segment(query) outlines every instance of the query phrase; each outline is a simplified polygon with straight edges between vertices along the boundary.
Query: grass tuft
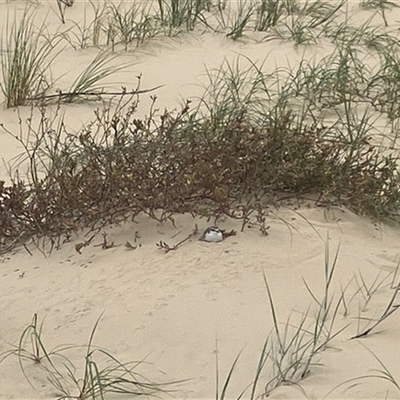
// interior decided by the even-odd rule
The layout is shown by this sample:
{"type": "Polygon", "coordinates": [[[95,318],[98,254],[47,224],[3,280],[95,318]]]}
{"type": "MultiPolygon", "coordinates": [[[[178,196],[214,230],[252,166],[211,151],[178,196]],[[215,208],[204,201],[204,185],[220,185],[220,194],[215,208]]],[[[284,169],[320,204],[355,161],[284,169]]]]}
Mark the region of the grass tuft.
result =
{"type": "Polygon", "coordinates": [[[1,75],[0,88],[5,98],[7,108],[25,105],[28,103],[30,98],[44,94],[51,84],[47,71],[53,61],[59,53],[54,51],[54,49],[60,39],[48,40],[44,38],[45,27],[46,21],[41,25],[37,32],[34,25],[35,12],[31,12],[29,8],[26,8],[20,20],[15,19],[12,21],[8,18],[0,40],[1,48],[4,50],[0,53],[1,75]]]}
{"type": "Polygon", "coordinates": [[[34,382],[39,374],[44,375],[56,391],[59,399],[95,400],[104,399],[107,394],[111,393],[120,395],[143,396],[155,396],[163,393],[170,393],[168,387],[184,382],[180,381],[165,383],[154,383],[143,377],[137,370],[145,361],[123,363],[108,351],[93,345],[95,335],[101,316],[96,322],[91,332],[88,344],[84,346],[60,346],[48,352],[43,344],[42,331],[43,324],[38,325],[38,318],[35,313],[32,323],[23,331],[18,346],[2,355],[1,362],[11,355],[17,356],[24,376],[33,389],[40,395],[40,391],[35,387],[34,382]],[[71,358],[66,355],[69,350],[85,348],[83,377],[79,377],[79,372],[71,358]],[[33,361],[40,369],[30,370],[29,375],[24,364],[33,361]],[[26,349],[26,341],[29,337],[32,341],[32,350],[26,349]]]}

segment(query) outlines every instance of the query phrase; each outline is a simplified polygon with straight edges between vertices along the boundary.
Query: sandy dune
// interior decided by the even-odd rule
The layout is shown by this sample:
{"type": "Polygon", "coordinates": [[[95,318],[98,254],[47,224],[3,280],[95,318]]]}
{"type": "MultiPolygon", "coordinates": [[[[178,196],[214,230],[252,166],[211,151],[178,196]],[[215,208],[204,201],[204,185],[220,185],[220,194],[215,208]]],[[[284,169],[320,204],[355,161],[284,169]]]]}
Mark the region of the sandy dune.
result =
{"type": "MultiPolygon", "coordinates": [[[[332,399],[394,399],[400,397],[400,391],[383,379],[368,378],[343,385],[348,380],[367,375],[383,368],[366,347],[375,354],[396,379],[400,379],[399,351],[400,314],[395,313],[364,339],[349,340],[383,312],[393,294],[392,281],[400,256],[400,230],[397,226],[378,225],[341,208],[326,209],[303,205],[296,212],[287,207],[270,213],[269,220],[269,236],[263,236],[255,226],[240,232],[241,222],[228,219],[216,222],[221,229],[234,229],[239,233],[217,244],[197,241],[198,235],[177,250],[166,253],[155,245],[162,240],[172,245],[187,237],[198,224],[200,232],[214,223],[184,215],[176,217],[176,228],[167,223],[160,225],[143,215],[137,222],[106,228],[108,242],[115,242],[115,247],[103,251],[100,234],[79,254],[75,249],[86,231],[45,258],[34,246],[30,256],[23,248],[0,257],[0,354],[17,344],[23,330],[36,312],[40,319],[45,319],[43,335],[48,348],[68,344],[86,344],[97,319],[102,315],[93,344],[106,348],[122,361],[141,360],[146,357],[151,364],[141,366],[143,375],[156,382],[192,379],[177,386],[173,396],[184,399],[206,399],[215,397],[216,355],[218,350],[220,379],[224,381],[236,356],[242,351],[226,397],[235,399],[253,379],[264,341],[274,326],[263,275],[267,277],[282,330],[290,315],[294,324],[308,312],[306,328],[310,328],[317,311],[317,305],[306,288],[305,281],[320,300],[323,295],[325,250],[329,247],[331,265],[340,243],[339,255],[330,294],[336,305],[345,287],[344,298],[338,309],[332,332],[347,326],[318,356],[307,378],[299,382],[301,389],[295,385],[283,385],[269,393],[271,399],[332,399]],[[384,280],[368,302],[362,278],[368,287],[384,280]],[[124,246],[127,241],[133,242],[137,231],[141,247],[131,251],[124,246]]],[[[259,43],[249,38],[235,42],[217,34],[206,33],[202,35],[182,35],[174,39],[158,38],[139,49],[121,54],[116,62],[132,64],[110,80],[111,87],[135,86],[137,74],[143,73],[142,88],[164,85],[157,92],[159,108],[177,108],[185,99],[200,96],[207,81],[206,69],[218,68],[224,60],[234,61],[240,54],[256,62],[265,60],[266,71],[282,66],[294,66],[304,58],[319,60],[334,49],[331,44],[293,48],[293,44],[274,41],[259,43]]],[[[0,364],[0,399],[38,398],[23,376],[17,357],[10,357],[0,364]]],[[[75,50],[67,46],[51,66],[60,88],[69,82],[96,54],[96,49],[75,50]]],[[[77,130],[92,118],[93,111],[99,104],[77,104],[64,106],[67,124],[77,130]]],[[[30,113],[29,107],[18,110],[1,108],[0,122],[13,132],[19,133],[18,114],[24,120],[30,113]]],[[[26,369],[43,398],[55,398],[57,394],[34,364],[26,369]]],[[[0,130],[0,155],[7,163],[21,152],[21,146],[10,136],[0,130]]],[[[0,3],[0,26],[6,23],[7,13],[17,8],[21,13],[24,3],[10,1],[0,3]]],[[[79,21],[86,3],[77,1],[67,13],[67,19],[79,21]]],[[[47,16],[50,31],[60,27],[55,4],[47,16]]],[[[138,113],[145,116],[150,102],[150,95],[144,95],[138,113]]],[[[82,352],[74,350],[71,356],[81,368],[82,352]]],[[[387,16],[392,24],[400,19],[398,10],[387,16]]],[[[358,21],[367,20],[369,13],[357,10],[358,21]]],[[[40,3],[37,10],[43,18],[49,8],[40,3]]],[[[270,370],[263,372],[261,382],[268,382],[270,370]]],[[[7,179],[6,167],[0,167],[0,177],[7,179]]]]}

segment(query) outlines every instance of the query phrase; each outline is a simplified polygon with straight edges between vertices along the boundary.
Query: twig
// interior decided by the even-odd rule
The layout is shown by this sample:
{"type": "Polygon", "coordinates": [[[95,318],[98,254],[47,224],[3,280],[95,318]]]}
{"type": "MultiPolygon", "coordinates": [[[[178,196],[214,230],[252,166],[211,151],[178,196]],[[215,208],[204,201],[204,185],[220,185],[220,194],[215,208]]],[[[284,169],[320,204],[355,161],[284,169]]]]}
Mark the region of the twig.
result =
{"type": "Polygon", "coordinates": [[[192,238],[192,237],[197,235],[198,233],[198,228],[197,224],[195,224],[195,228],[192,233],[187,236],[187,237],[176,244],[177,245],[171,246],[169,245],[165,242],[161,240],[160,241],[159,243],[156,243],[156,246],[160,249],[164,250],[167,254],[169,251],[173,251],[176,250],[183,244],[192,238]]]}
{"type": "Polygon", "coordinates": [[[135,95],[142,94],[157,90],[164,85],[159,85],[150,89],[136,90],[130,91],[128,92],[123,90],[116,92],[107,92],[103,91],[97,92],[96,91],[92,92],[65,92],[59,91],[59,93],[50,95],[44,95],[44,94],[30,98],[27,98],[28,101],[49,100],[58,98],[60,99],[66,99],[81,96],[116,96],[135,95]]]}
{"type": "Polygon", "coordinates": [[[100,247],[104,250],[109,249],[115,247],[114,242],[114,241],[110,243],[107,240],[107,236],[109,235],[105,232],[102,233],[103,238],[103,242],[99,244],[93,246],[96,247],[100,247]]]}
{"type": "Polygon", "coordinates": [[[96,234],[94,234],[87,240],[83,242],[81,242],[75,245],[75,250],[80,254],[82,254],[81,251],[82,248],[89,246],[93,239],[95,238],[96,234]]]}

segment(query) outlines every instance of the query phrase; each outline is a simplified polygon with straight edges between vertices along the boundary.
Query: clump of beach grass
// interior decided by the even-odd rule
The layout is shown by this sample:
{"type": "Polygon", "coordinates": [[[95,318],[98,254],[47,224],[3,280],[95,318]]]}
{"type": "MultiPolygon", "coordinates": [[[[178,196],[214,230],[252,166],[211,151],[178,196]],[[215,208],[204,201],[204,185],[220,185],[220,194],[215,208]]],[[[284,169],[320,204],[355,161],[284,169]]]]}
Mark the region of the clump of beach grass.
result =
{"type": "Polygon", "coordinates": [[[333,23],[334,19],[340,12],[344,4],[344,1],[339,2],[338,4],[334,5],[321,1],[307,2],[293,12],[283,14],[284,7],[282,6],[272,14],[272,21],[268,13],[266,17],[261,13],[262,19],[256,25],[257,30],[267,32],[263,40],[267,41],[275,39],[289,40],[293,42],[295,46],[317,43],[318,39],[325,36],[325,30],[333,23]]]}
{"type": "MultiPolygon", "coordinates": [[[[332,262],[330,258],[328,238],[325,251],[324,272],[325,276],[323,294],[321,298],[313,293],[308,283],[304,281],[307,289],[315,302],[316,309],[313,314],[311,306],[304,312],[300,312],[300,318],[293,318],[289,317],[285,323],[281,323],[276,309],[271,288],[265,273],[263,275],[269,304],[271,312],[272,329],[266,338],[261,350],[258,362],[256,366],[254,380],[236,398],[243,398],[246,392],[249,392],[248,398],[252,400],[264,396],[269,396],[273,390],[283,385],[293,385],[301,389],[300,382],[307,377],[320,359],[323,351],[336,337],[344,332],[349,324],[336,328],[338,312],[342,302],[342,295],[335,297],[332,288],[333,277],[337,266],[339,246],[332,262]]],[[[240,353],[238,354],[229,371],[221,391],[219,393],[219,374],[217,357],[217,386],[216,399],[218,400],[226,398],[230,382],[239,359],[240,353]]]]}
{"type": "Polygon", "coordinates": [[[167,36],[174,36],[183,31],[193,31],[198,23],[206,23],[205,13],[210,11],[211,4],[211,0],[157,0],[158,9],[156,14],[156,18],[159,19],[161,27],[167,36]]]}
{"type": "Polygon", "coordinates": [[[274,1],[276,0],[261,0],[257,5],[257,15],[255,25],[255,29],[258,31],[267,31],[271,28],[275,27],[284,15],[289,15],[299,10],[299,5],[297,1],[293,0],[286,1],[282,0],[274,1]]]}
{"type": "Polygon", "coordinates": [[[2,52],[0,53],[1,75],[0,88],[6,100],[6,107],[8,108],[27,104],[31,98],[44,94],[51,85],[51,77],[48,72],[52,62],[60,52],[54,49],[59,42],[59,38],[49,39],[45,37],[46,27],[45,21],[38,29],[34,26],[35,13],[28,8],[26,8],[20,20],[7,18],[7,22],[1,34],[1,44],[2,52]]]}
{"type": "Polygon", "coordinates": [[[50,99],[56,99],[63,102],[71,102],[84,97],[98,98],[104,90],[104,86],[100,82],[107,77],[127,67],[128,63],[116,66],[111,63],[117,56],[101,50],[64,93],[53,94],[49,93],[52,87],[51,75],[49,74],[50,64],[59,55],[60,51],[55,49],[60,42],[62,35],[50,40],[45,33],[45,21],[37,31],[33,24],[35,13],[26,9],[20,21],[15,20],[9,25],[9,19],[1,40],[2,48],[6,50],[1,52],[0,59],[2,78],[0,82],[0,87],[6,99],[6,107],[24,106],[29,104],[46,101],[50,99]]]}
{"type": "Polygon", "coordinates": [[[108,12],[107,3],[105,2],[101,4],[94,3],[90,1],[91,8],[93,13],[93,17],[91,21],[87,21],[89,20],[86,4],[85,6],[83,16],[83,20],[78,22],[71,21],[72,27],[60,33],[61,38],[62,37],[75,49],[79,48],[84,49],[90,46],[99,47],[101,46],[102,32],[104,28],[105,22],[108,12]]]}
{"type": "MultiPolygon", "coordinates": [[[[345,292],[350,290],[353,278],[337,295],[333,287],[333,280],[338,264],[340,244],[337,248],[332,261],[329,249],[329,237],[327,237],[325,248],[324,277],[322,296],[318,295],[311,289],[310,284],[303,279],[306,288],[313,300],[314,305],[304,311],[296,310],[299,317],[294,319],[291,314],[284,324],[280,322],[276,307],[273,298],[273,292],[267,279],[265,272],[263,274],[271,316],[272,328],[262,346],[258,362],[256,366],[254,380],[240,393],[236,395],[236,399],[247,398],[253,400],[265,396],[269,396],[273,390],[283,385],[290,385],[299,389],[306,398],[308,397],[301,386],[301,382],[320,366],[323,365],[323,351],[340,335],[345,335],[354,321],[339,320],[339,311],[343,305],[347,317],[349,303],[359,294],[365,290],[368,296],[374,296],[378,289],[383,289],[383,283],[392,276],[392,281],[389,285],[394,291],[386,308],[380,317],[370,322],[367,329],[364,329],[350,339],[359,339],[368,335],[392,314],[399,306],[393,304],[400,286],[394,284],[397,277],[397,270],[386,275],[383,279],[379,280],[380,273],[369,287],[362,278],[362,288],[356,283],[356,290],[347,304],[345,298],[345,292]]],[[[363,380],[376,378],[388,381],[399,390],[399,386],[395,378],[375,354],[370,351],[382,368],[364,376],[352,378],[333,388],[324,398],[328,397],[339,388],[363,380]]],[[[231,366],[221,389],[220,386],[220,374],[218,366],[218,349],[216,359],[217,366],[216,400],[222,400],[228,397],[227,393],[242,352],[238,354],[231,366]]],[[[359,323],[361,318],[359,316],[355,318],[359,323]]]]}
{"type": "Polygon", "coordinates": [[[150,12],[152,7],[134,3],[127,7],[122,4],[116,5],[112,4],[108,5],[107,10],[108,15],[106,21],[103,25],[103,30],[107,36],[107,42],[112,44],[113,51],[117,43],[121,43],[124,47],[124,50],[127,51],[129,45],[133,43],[138,46],[157,35],[161,32],[161,27],[154,13],[150,12]]]}
{"type": "Polygon", "coordinates": [[[268,0],[229,2],[225,0],[157,0],[153,2],[143,3],[120,4],[106,2],[99,6],[91,3],[94,13],[92,21],[87,24],[85,11],[83,27],[78,23],[72,22],[74,26],[60,34],[74,47],[87,47],[89,43],[95,46],[110,46],[114,52],[121,43],[126,52],[132,42],[138,47],[157,35],[175,36],[187,32],[192,32],[199,26],[205,31],[224,33],[229,38],[237,40],[246,36],[251,37],[254,32],[265,33],[263,40],[283,39],[293,41],[295,46],[311,44],[325,37],[351,40],[352,30],[361,33],[361,29],[352,27],[347,20],[337,25],[334,19],[342,13],[344,0],[334,5],[321,0],[301,2],[294,0],[268,0]]]}
{"type": "Polygon", "coordinates": [[[219,13],[219,17],[220,27],[226,31],[226,36],[232,39],[232,40],[236,40],[244,36],[246,31],[248,31],[249,26],[254,25],[253,21],[254,17],[256,11],[253,3],[246,0],[240,0],[237,4],[234,10],[225,11],[225,10],[219,13]],[[225,17],[222,15],[225,14],[225,17]]]}
{"type": "Polygon", "coordinates": [[[40,364],[47,362],[52,366],[52,359],[56,357],[62,357],[61,352],[69,347],[52,348],[52,350],[48,350],[44,344],[43,335],[43,328],[44,320],[39,325],[38,315],[35,313],[30,324],[24,329],[20,337],[18,345],[12,349],[1,354],[0,362],[3,362],[7,358],[11,356],[17,356],[21,367],[25,376],[24,362],[28,361],[36,364],[40,364]]]}
{"type": "Polygon", "coordinates": [[[77,399],[81,400],[92,399],[103,399],[109,393],[120,395],[143,396],[156,396],[162,393],[169,393],[169,387],[184,382],[179,381],[164,383],[158,383],[152,382],[141,375],[137,370],[145,361],[120,362],[111,352],[94,345],[94,338],[100,319],[96,321],[89,338],[88,345],[64,345],[58,346],[50,351],[47,350],[43,339],[43,322],[39,325],[37,313],[35,314],[31,324],[25,328],[15,349],[11,350],[0,356],[0,363],[12,355],[17,357],[22,371],[25,378],[35,392],[41,395],[40,389],[35,386],[34,381],[39,376],[44,376],[56,392],[59,399],[77,399]],[[73,356],[68,354],[70,350],[85,350],[83,361],[84,366],[82,375],[73,360],[73,356]],[[27,370],[26,366],[28,362],[33,362],[36,368],[27,370]],[[31,340],[31,350],[28,344],[31,340]]]}

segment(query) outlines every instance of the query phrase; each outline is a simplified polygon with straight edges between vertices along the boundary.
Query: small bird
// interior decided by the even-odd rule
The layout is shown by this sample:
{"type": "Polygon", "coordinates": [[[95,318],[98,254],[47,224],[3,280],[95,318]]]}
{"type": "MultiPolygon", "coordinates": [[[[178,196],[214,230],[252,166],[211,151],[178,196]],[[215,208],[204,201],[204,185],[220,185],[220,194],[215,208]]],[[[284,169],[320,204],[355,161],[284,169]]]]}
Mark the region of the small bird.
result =
{"type": "Polygon", "coordinates": [[[206,229],[203,234],[199,240],[209,242],[221,242],[224,238],[223,232],[217,227],[215,226],[211,226],[206,229]]]}

